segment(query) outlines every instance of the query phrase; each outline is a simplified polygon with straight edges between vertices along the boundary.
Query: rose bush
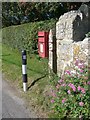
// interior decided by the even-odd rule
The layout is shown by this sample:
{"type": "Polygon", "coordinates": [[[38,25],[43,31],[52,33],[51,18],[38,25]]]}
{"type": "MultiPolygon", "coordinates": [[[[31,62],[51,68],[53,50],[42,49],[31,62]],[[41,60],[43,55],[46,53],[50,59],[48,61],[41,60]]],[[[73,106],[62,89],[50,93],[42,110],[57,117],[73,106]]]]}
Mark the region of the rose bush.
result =
{"type": "Polygon", "coordinates": [[[88,78],[88,68],[86,64],[85,66],[85,62],[77,59],[74,66],[73,70],[69,71],[71,70],[66,70],[63,76],[60,80],[58,80],[53,89],[51,95],[51,101],[52,109],[53,109],[55,114],[60,118],[64,117],[71,118],[83,118],[81,117],[89,118],[90,114],[89,105],[89,99],[90,101],[89,97],[90,93],[89,95],[89,89],[88,89],[90,85],[90,82],[88,78]]]}

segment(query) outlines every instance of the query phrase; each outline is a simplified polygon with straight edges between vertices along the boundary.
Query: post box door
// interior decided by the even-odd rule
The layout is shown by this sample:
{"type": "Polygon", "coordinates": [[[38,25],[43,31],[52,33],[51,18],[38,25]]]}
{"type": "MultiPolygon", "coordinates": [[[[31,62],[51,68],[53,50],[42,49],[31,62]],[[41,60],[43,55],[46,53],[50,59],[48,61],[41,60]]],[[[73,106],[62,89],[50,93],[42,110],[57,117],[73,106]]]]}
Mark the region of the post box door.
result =
{"type": "Polygon", "coordinates": [[[44,58],[47,57],[48,57],[48,32],[40,31],[38,33],[38,50],[39,56],[44,58]]]}
{"type": "Polygon", "coordinates": [[[45,44],[43,42],[39,42],[38,46],[39,50],[38,48],[39,52],[38,50],[40,57],[45,57],[45,44]]]}
{"type": "Polygon", "coordinates": [[[44,43],[39,43],[39,47],[40,48],[39,51],[40,49],[40,53],[44,53],[44,43]]]}
{"type": "Polygon", "coordinates": [[[39,44],[41,42],[45,42],[45,37],[39,37],[38,40],[39,44]]]}

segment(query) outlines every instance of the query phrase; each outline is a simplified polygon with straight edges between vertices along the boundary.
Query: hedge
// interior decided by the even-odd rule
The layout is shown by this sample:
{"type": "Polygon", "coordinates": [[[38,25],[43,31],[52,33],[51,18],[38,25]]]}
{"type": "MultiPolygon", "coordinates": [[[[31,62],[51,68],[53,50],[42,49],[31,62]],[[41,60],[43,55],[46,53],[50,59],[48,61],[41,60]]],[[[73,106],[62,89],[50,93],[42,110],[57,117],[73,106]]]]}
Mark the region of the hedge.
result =
{"type": "Polygon", "coordinates": [[[45,30],[43,31],[48,31],[55,26],[56,20],[52,19],[50,20],[49,20],[38,22],[33,22],[29,23],[16,26],[12,26],[8,27],[2,29],[2,39],[3,43],[7,44],[8,45],[13,48],[18,48],[19,50],[26,49],[29,53],[32,52],[37,49],[37,45],[36,47],[37,43],[38,35],[38,31],[40,31],[45,30]]]}

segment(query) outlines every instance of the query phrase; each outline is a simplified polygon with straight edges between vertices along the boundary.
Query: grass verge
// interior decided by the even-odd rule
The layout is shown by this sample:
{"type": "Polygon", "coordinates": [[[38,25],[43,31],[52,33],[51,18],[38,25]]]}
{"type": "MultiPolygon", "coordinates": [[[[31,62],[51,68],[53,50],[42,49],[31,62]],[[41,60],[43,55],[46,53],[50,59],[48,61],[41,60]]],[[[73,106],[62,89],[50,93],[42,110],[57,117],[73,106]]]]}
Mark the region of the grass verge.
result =
{"type": "Polygon", "coordinates": [[[2,44],[0,42],[0,70],[1,72],[2,64],[2,44]]]}
{"type": "MultiPolygon", "coordinates": [[[[48,60],[46,59],[42,59],[35,55],[30,55],[32,56],[27,55],[27,67],[28,83],[28,88],[29,88],[26,94],[23,93],[23,95],[28,102],[28,105],[32,105],[34,109],[34,111],[39,112],[37,113],[41,116],[39,117],[49,117],[47,116],[50,110],[49,103],[48,90],[49,92],[49,79],[47,73],[48,75],[48,60]]],[[[18,88],[23,91],[22,86],[22,73],[21,69],[22,65],[22,59],[21,52],[16,49],[14,49],[7,47],[4,43],[2,46],[2,71],[5,75],[6,78],[18,88]]]]}

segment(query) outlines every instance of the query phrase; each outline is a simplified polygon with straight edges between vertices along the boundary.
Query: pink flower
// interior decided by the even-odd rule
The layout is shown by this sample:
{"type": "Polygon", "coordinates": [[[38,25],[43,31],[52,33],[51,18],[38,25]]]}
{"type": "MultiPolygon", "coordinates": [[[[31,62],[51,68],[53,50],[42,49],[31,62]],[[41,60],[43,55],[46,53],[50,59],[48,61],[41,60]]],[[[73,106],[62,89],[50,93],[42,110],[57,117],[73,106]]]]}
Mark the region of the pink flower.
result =
{"type": "Polygon", "coordinates": [[[88,81],[87,84],[90,85],[90,81],[88,81]]]}
{"type": "Polygon", "coordinates": [[[80,85],[79,87],[78,85],[78,91],[82,90],[81,89],[80,85]]]}
{"type": "Polygon", "coordinates": [[[80,68],[80,72],[83,73],[85,71],[81,69],[80,68]]]}
{"type": "Polygon", "coordinates": [[[60,83],[64,82],[63,81],[63,79],[61,79],[57,82],[60,83]]]}
{"type": "Polygon", "coordinates": [[[70,82],[68,86],[71,87],[72,85],[70,82]]]}
{"type": "Polygon", "coordinates": [[[65,97],[62,101],[62,103],[65,103],[66,99],[65,97]]]}
{"type": "Polygon", "coordinates": [[[75,93],[76,89],[76,88],[74,87],[72,88],[75,93]]]}
{"type": "Polygon", "coordinates": [[[52,103],[56,102],[52,99],[51,102],[52,103]]]}
{"type": "Polygon", "coordinates": [[[75,65],[79,67],[77,68],[81,68],[80,69],[85,67],[84,64],[85,63],[81,60],[76,59],[75,65]]]}
{"type": "Polygon", "coordinates": [[[81,88],[81,92],[84,94],[85,93],[85,89],[83,88],[81,88]]]}
{"type": "Polygon", "coordinates": [[[83,102],[79,102],[80,107],[81,106],[84,106],[84,103],[83,102]]]}
{"type": "Polygon", "coordinates": [[[78,87],[78,91],[82,90],[80,91],[84,94],[85,93],[85,89],[80,87],[79,85],[78,87]]]}
{"type": "Polygon", "coordinates": [[[62,85],[61,83],[61,86],[65,86],[67,85],[63,83],[62,85]]]}
{"type": "Polygon", "coordinates": [[[60,86],[58,83],[56,86],[57,89],[61,87],[60,86]]]}
{"type": "Polygon", "coordinates": [[[66,92],[69,94],[71,94],[71,91],[69,90],[66,92]]]}
{"type": "Polygon", "coordinates": [[[76,87],[72,84],[70,83],[68,86],[72,88],[74,92],[76,91],[76,87]]]}
{"type": "Polygon", "coordinates": [[[78,66],[78,68],[81,68],[79,69],[84,68],[84,64],[83,63],[79,63],[78,66]]]}
{"type": "Polygon", "coordinates": [[[71,75],[71,74],[69,70],[66,70],[65,73],[69,75],[71,75]]]}
{"type": "Polygon", "coordinates": [[[51,94],[53,95],[51,96],[56,97],[56,94],[54,93],[51,94]]]}
{"type": "Polygon", "coordinates": [[[75,65],[78,66],[78,65],[80,61],[81,60],[76,59],[75,65]]]}

